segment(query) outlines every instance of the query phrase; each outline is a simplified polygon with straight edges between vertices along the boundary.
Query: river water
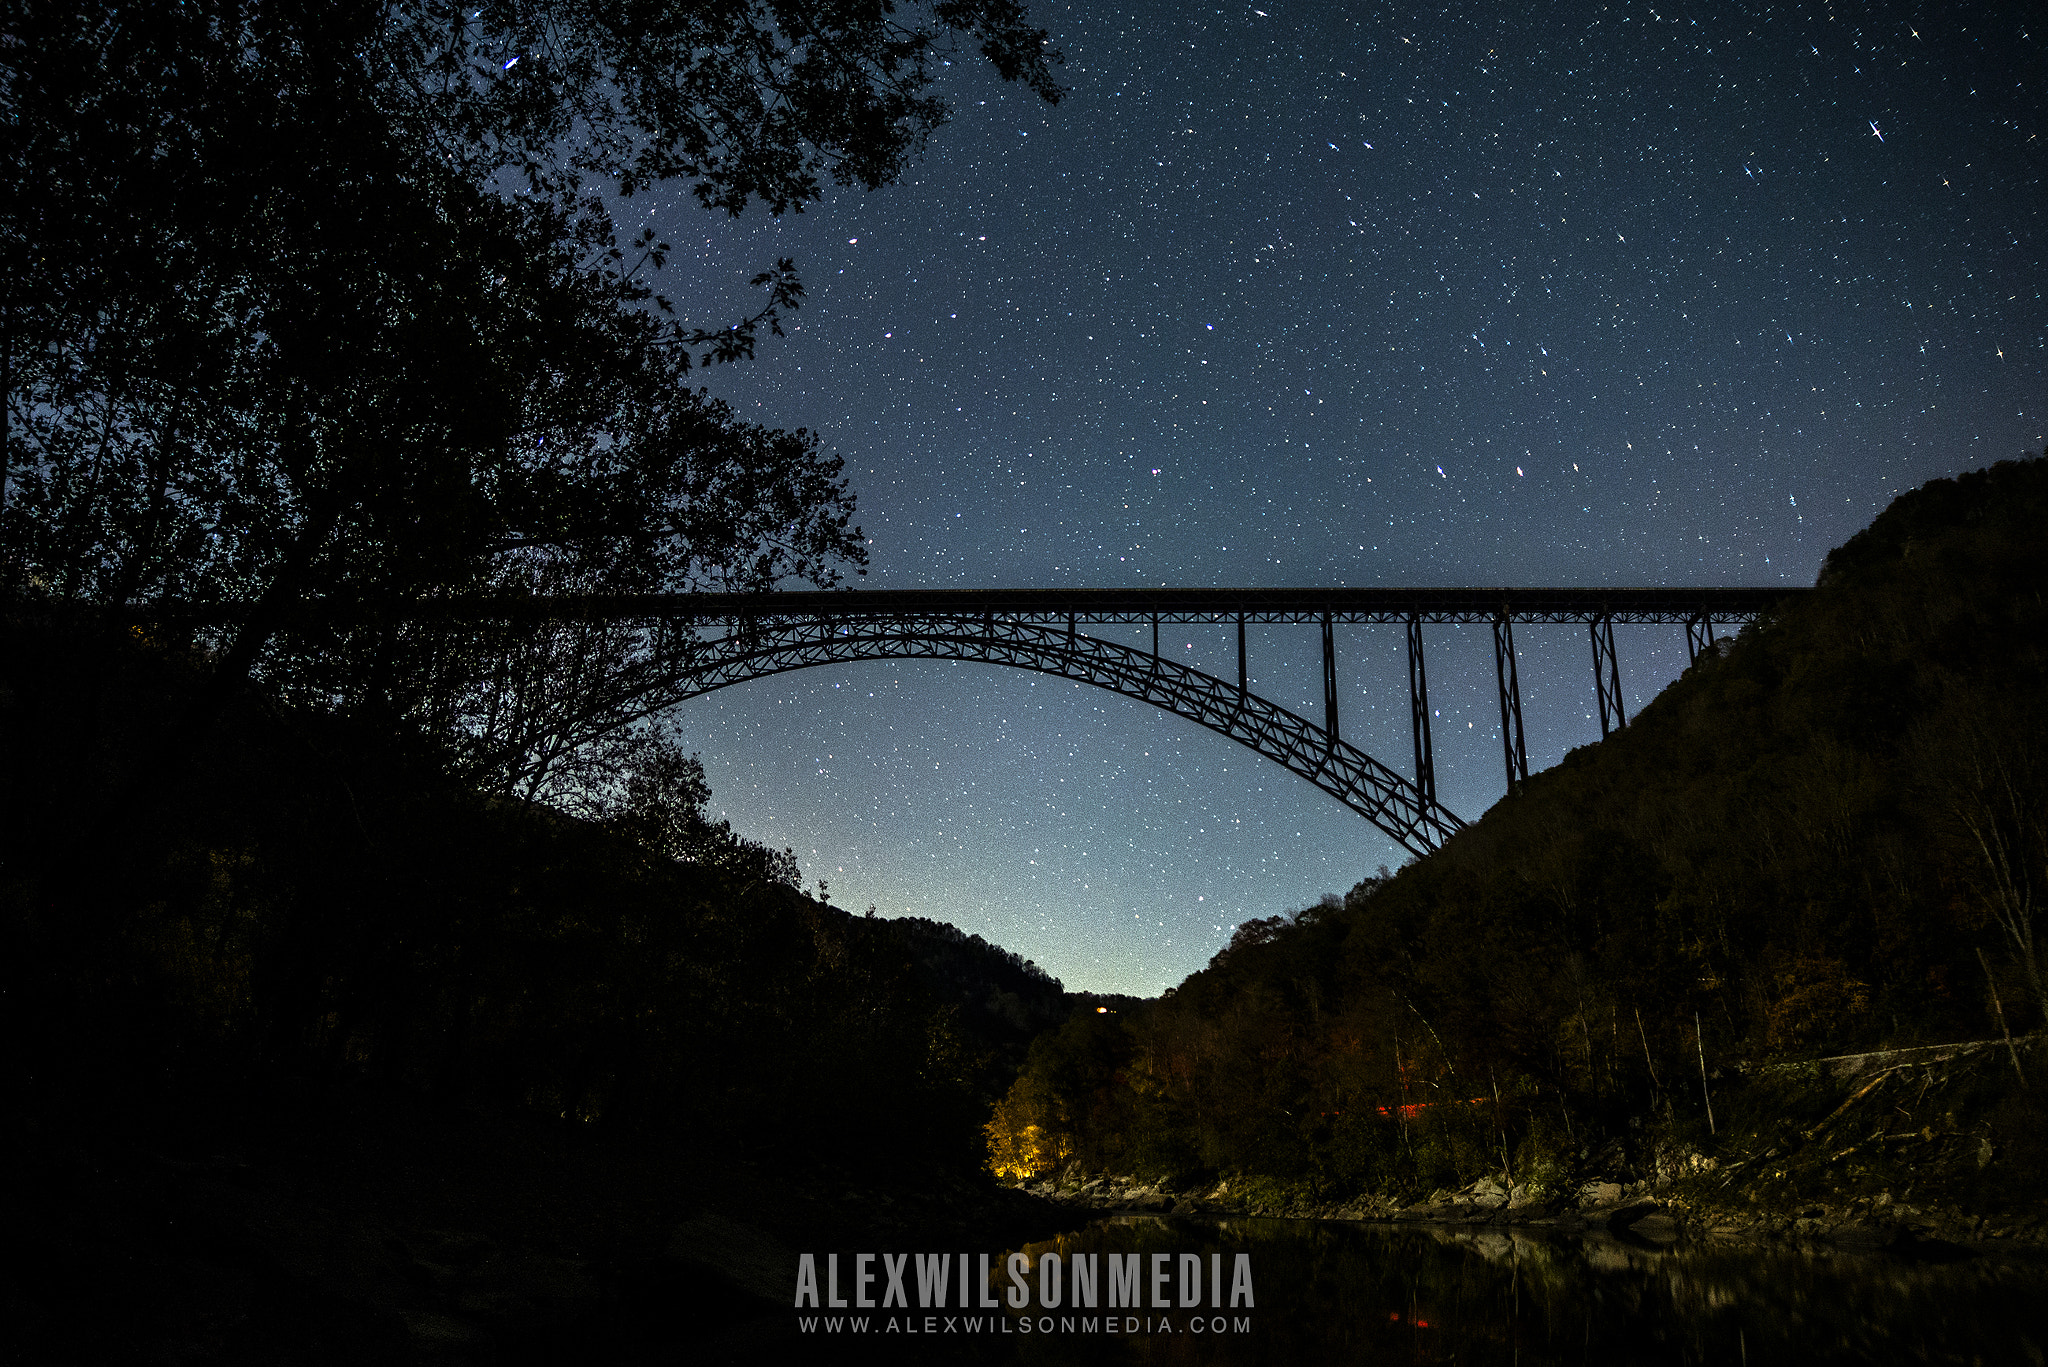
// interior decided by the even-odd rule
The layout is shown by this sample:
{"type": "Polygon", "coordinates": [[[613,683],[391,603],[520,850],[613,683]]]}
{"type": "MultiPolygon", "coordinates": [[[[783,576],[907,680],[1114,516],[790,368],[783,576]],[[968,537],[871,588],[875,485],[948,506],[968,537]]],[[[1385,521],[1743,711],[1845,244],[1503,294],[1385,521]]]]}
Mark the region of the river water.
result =
{"type": "Polygon", "coordinates": [[[1009,1250],[988,1259],[1001,1308],[958,1311],[922,1308],[865,1314],[863,1328],[798,1330],[794,1358],[1045,1363],[1322,1364],[1326,1363],[1611,1364],[2043,1363],[2048,1340],[2048,1261],[2028,1250],[1912,1256],[1728,1244],[1660,1244],[1602,1233],[1570,1235],[1501,1227],[1409,1226],[1258,1219],[1202,1220],[1122,1215],[1021,1250],[1028,1308],[1010,1308],[1009,1250]],[[1139,1307],[1110,1309],[1110,1258],[1139,1274],[1139,1307]],[[1095,1268],[1095,1306],[1076,1305],[1075,1264],[1095,1268]],[[1233,1273],[1250,1280],[1250,1293],[1232,1304],[1233,1273]]]}

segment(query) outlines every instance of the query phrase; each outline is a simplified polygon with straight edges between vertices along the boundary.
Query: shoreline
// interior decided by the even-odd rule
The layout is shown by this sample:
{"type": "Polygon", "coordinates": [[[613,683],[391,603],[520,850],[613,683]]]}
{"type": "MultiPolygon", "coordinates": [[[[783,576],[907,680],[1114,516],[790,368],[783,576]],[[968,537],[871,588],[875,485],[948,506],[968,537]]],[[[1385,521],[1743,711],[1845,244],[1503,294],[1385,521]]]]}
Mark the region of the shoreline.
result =
{"type": "Polygon", "coordinates": [[[1371,1198],[1342,1201],[1232,1199],[1227,1180],[1208,1188],[1181,1192],[1133,1177],[1103,1175],[1070,1185],[1046,1179],[1016,1184],[1015,1189],[1093,1218],[1146,1215],[1198,1219],[1272,1219],[1338,1222],[1459,1231],[1522,1230],[1560,1235],[1604,1233],[1644,1248],[1666,1249],[1712,1243],[1747,1246],[1827,1247],[1843,1252],[1935,1257],[2023,1250],[2048,1256],[2048,1222],[2024,1212],[1974,1213],[1951,1207],[1915,1205],[1890,1199],[1800,1203],[1787,1210],[1761,1213],[1691,1199],[1673,1183],[1597,1183],[1591,1199],[1568,1205],[1542,1200],[1516,1201],[1488,1178],[1446,1198],[1402,1206],[1371,1198]]]}

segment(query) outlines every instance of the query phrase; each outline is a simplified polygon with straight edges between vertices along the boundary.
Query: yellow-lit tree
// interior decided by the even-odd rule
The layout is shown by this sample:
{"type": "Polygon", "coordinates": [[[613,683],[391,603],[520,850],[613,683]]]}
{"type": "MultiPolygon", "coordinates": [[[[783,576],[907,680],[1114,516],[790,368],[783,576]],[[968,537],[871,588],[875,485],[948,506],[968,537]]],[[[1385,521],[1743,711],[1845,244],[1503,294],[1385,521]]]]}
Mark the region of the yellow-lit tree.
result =
{"type": "Polygon", "coordinates": [[[1065,1108],[1035,1072],[1028,1071],[1016,1080],[1008,1093],[997,1105],[984,1129],[988,1137],[990,1169],[1000,1177],[1025,1178],[1060,1169],[1073,1155],[1076,1142],[1065,1108]]]}

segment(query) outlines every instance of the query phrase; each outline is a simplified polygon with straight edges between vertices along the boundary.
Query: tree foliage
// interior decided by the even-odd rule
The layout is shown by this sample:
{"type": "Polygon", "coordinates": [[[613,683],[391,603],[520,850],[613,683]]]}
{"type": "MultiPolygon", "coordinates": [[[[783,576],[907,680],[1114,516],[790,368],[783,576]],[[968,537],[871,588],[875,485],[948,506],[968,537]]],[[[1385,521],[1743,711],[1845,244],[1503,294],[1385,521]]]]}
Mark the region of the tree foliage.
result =
{"type": "MultiPolygon", "coordinates": [[[[888,5],[513,3],[278,0],[72,5],[29,1],[12,16],[0,52],[0,103],[9,129],[0,213],[0,587],[10,599],[60,604],[223,603],[242,609],[233,627],[208,642],[225,685],[255,673],[297,697],[341,702],[439,737],[503,786],[535,777],[537,758],[633,720],[585,691],[564,725],[503,729],[519,643],[507,634],[406,633],[364,612],[465,595],[830,585],[867,555],[842,467],[814,434],[760,428],[687,384],[693,364],[743,358],[803,292],[791,261],[757,276],[768,297],[759,313],[712,329],[686,326],[655,286],[669,248],[613,221],[634,194],[677,181],[719,212],[799,210],[832,180],[875,188],[893,178],[945,113],[928,89],[933,58],[950,34],[976,42],[1002,72],[1056,98],[1043,37],[1005,0],[898,11],[888,5]]],[[[646,642],[572,642],[580,665],[646,642]]]]}

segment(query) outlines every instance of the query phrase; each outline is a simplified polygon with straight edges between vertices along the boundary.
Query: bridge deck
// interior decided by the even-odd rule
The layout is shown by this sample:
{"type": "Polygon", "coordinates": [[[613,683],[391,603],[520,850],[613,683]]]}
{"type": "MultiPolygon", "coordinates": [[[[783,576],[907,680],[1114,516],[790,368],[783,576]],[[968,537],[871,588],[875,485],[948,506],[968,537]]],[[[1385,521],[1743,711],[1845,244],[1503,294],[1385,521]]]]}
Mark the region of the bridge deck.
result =
{"type": "Polygon", "coordinates": [[[1040,624],[1093,623],[1318,623],[1387,624],[1418,620],[1425,623],[1587,623],[1604,619],[1623,624],[1680,624],[1704,618],[1719,622],[1749,621],[1781,602],[1811,591],[1784,587],[1686,588],[1373,588],[1183,588],[797,591],[760,594],[681,594],[570,597],[416,605],[401,615],[480,620],[515,618],[646,619],[993,617],[1040,624]]]}
{"type": "MultiPolygon", "coordinates": [[[[1285,766],[1350,806],[1413,853],[1428,853],[1466,824],[1437,801],[1422,626],[1426,624],[1491,624],[1508,791],[1529,780],[1513,625],[1582,623],[1589,628],[1601,736],[1627,724],[1613,630],[1617,623],[1684,624],[1689,659],[1715,646],[1714,624],[1752,620],[1808,590],[1782,588],[1185,588],[805,591],[750,594],[601,595],[428,601],[399,604],[307,604],[290,615],[340,626],[377,620],[456,624],[617,623],[652,637],[642,658],[623,662],[611,686],[617,705],[642,716],[713,689],[790,670],[854,660],[912,658],[967,660],[1038,670],[1115,691],[1194,720],[1285,766]],[[1340,737],[1336,624],[1405,624],[1415,778],[1408,780],[1340,737]],[[1320,624],[1325,718],[1321,726],[1249,691],[1247,624],[1320,624]],[[1236,685],[1161,657],[1159,627],[1165,623],[1235,625],[1237,649],[1236,685]],[[1078,631],[1082,624],[1150,624],[1151,652],[1078,631]]],[[[250,606],[152,605],[126,609],[131,620],[228,623],[248,619],[250,606]]]]}

